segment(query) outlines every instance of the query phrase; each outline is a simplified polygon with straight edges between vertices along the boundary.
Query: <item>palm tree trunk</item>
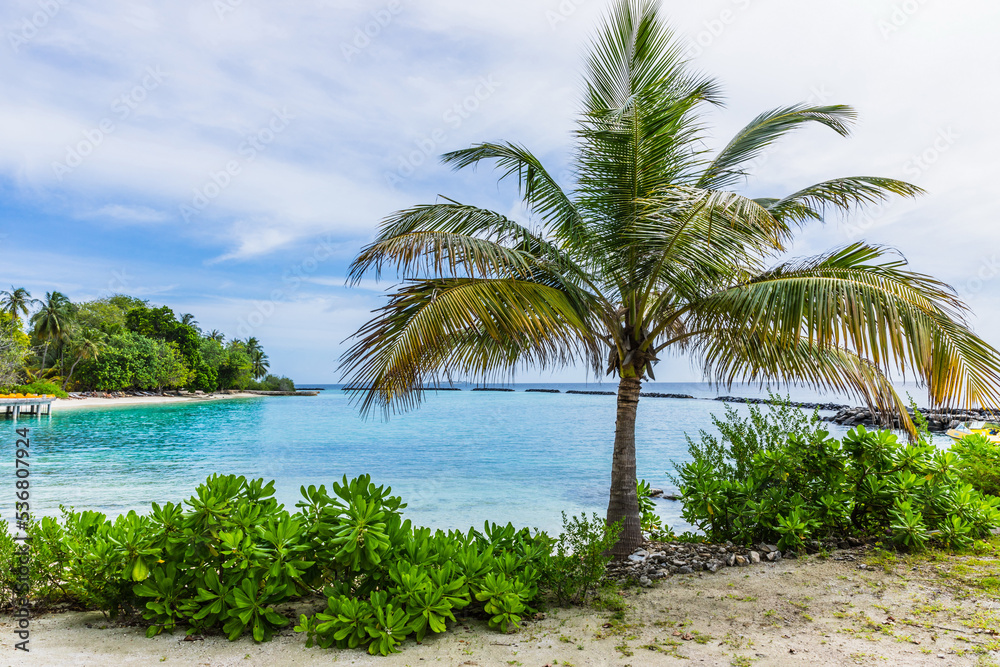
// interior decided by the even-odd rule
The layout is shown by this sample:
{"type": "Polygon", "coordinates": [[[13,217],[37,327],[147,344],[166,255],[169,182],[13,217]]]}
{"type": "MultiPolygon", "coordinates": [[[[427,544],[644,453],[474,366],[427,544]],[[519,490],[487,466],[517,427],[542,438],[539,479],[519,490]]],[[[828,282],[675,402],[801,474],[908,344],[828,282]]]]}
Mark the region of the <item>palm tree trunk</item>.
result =
{"type": "Polygon", "coordinates": [[[617,543],[612,550],[613,555],[620,558],[626,557],[642,545],[639,507],[636,486],[635,425],[641,382],[638,377],[623,377],[620,381],[617,398],[617,415],[610,495],[606,521],[610,524],[622,521],[622,530],[617,543]]]}
{"type": "Polygon", "coordinates": [[[69,374],[65,377],[61,388],[65,391],[72,377],[76,367],[83,357],[79,355],[72,365],[70,369],[69,374]]]}

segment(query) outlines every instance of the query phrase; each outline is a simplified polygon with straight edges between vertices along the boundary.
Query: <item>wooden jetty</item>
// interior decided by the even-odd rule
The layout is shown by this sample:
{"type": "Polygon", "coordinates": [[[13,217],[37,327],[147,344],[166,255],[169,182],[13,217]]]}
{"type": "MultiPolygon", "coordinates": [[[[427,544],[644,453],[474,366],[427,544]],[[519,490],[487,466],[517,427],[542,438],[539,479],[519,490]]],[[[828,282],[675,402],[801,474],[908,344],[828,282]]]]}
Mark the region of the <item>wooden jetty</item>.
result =
{"type": "Polygon", "coordinates": [[[6,416],[15,419],[24,415],[38,416],[51,414],[51,405],[55,398],[43,397],[35,397],[33,398],[0,398],[0,408],[6,416]]]}

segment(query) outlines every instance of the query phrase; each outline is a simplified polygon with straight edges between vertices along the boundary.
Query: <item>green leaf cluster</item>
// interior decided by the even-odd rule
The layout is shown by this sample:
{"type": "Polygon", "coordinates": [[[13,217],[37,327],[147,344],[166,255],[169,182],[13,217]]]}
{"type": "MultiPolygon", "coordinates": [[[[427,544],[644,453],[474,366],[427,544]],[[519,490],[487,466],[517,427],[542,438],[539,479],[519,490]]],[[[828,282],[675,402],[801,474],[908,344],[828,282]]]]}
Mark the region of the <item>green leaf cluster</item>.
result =
{"type": "MultiPolygon", "coordinates": [[[[34,598],[44,603],[65,602],[112,616],[141,614],[147,622],[149,637],[183,628],[188,634],[222,632],[232,641],[247,633],[256,641],[266,641],[290,622],[276,609],[281,603],[323,594],[328,606],[318,614],[300,617],[296,630],[305,634],[309,646],[367,647],[372,654],[392,654],[410,635],[419,641],[429,634],[446,632],[459,610],[480,617],[503,633],[516,629],[548,593],[560,601],[583,601],[604,575],[608,550],[617,538],[617,526],[608,531],[597,516],[566,521],[567,532],[555,541],[544,533],[486,522],[481,530],[445,531],[414,527],[401,516],[406,504],[387,487],[375,485],[367,475],[322,486],[303,487],[294,514],[274,500],[274,483],[232,475],[212,475],[183,503],[152,504],[149,514],[129,513],[111,520],[102,513],[63,509],[61,520],[45,517],[29,525],[33,559],[29,566],[34,598]]],[[[0,530],[1,601],[8,605],[14,598],[14,540],[0,530]]]]}
{"type": "Polygon", "coordinates": [[[781,549],[802,550],[807,540],[849,536],[891,540],[901,548],[920,550],[933,540],[952,548],[965,548],[1000,524],[1000,499],[983,494],[962,479],[962,459],[953,452],[940,450],[924,440],[906,444],[890,431],[869,431],[859,425],[838,442],[814,422],[798,420],[800,428],[783,436],[769,429],[774,420],[787,413],[787,407],[778,406],[767,416],[755,410],[750,420],[740,420],[723,426],[723,441],[706,438],[691,447],[692,460],[677,467],[684,506],[682,517],[705,532],[710,540],[752,544],[760,541],[776,542],[781,549]]]}

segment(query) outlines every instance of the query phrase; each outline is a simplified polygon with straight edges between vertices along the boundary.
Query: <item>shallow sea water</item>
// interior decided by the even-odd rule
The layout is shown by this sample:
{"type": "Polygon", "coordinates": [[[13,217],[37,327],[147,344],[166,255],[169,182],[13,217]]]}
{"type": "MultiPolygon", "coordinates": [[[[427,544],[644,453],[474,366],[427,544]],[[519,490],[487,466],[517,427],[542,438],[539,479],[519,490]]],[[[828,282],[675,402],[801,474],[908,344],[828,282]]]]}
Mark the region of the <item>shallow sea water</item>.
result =
{"type": "MultiPolygon", "coordinates": [[[[276,480],[276,498],[294,512],[301,485],[327,485],[345,475],[371,474],[375,483],[388,485],[409,504],[404,515],[418,525],[465,529],[490,520],[558,532],[562,513],[606,511],[615,418],[615,396],[525,393],[527,387],[614,391],[616,385],[533,385],[514,385],[516,392],[447,391],[428,394],[420,409],[387,420],[364,420],[340,388],[331,385],[316,398],[282,397],[225,400],[209,403],[75,410],[18,422],[31,429],[31,508],[36,515],[57,515],[59,504],[114,514],[148,511],[150,503],[187,500],[195,486],[215,471],[276,480]]],[[[722,415],[724,405],[718,401],[648,398],[640,400],[637,431],[637,473],[655,487],[672,489],[666,474],[674,461],[686,461],[685,435],[710,427],[711,414],[722,415]]],[[[15,491],[13,465],[14,423],[0,420],[0,508],[3,519],[11,519],[15,491]]],[[[719,394],[708,385],[653,383],[643,390],[713,398],[719,394]]],[[[680,518],[680,504],[660,499],[657,511],[677,531],[688,528],[680,518]]],[[[806,391],[794,391],[795,400],[851,402],[806,391]]],[[[757,387],[742,387],[727,393],[741,396],[767,395],[757,387]]],[[[834,435],[845,430],[831,425],[834,435]]]]}

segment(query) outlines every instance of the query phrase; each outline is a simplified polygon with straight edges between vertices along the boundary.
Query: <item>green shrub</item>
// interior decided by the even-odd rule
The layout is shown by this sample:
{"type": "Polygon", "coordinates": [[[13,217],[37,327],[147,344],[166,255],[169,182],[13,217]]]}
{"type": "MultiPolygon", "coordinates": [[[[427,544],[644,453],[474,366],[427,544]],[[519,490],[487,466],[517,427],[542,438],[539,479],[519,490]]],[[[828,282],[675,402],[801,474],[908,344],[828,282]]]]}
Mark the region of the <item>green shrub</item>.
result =
{"type": "Polygon", "coordinates": [[[711,442],[690,450],[694,460],[678,467],[684,519],[702,529],[712,541],[731,540],[745,546],[759,541],[776,542],[783,549],[800,549],[807,539],[849,535],[890,538],[902,548],[921,549],[933,538],[950,547],[965,547],[1000,523],[1000,500],[983,495],[960,478],[960,459],[954,453],[940,451],[923,441],[904,445],[889,431],[868,431],[860,426],[850,431],[841,443],[813,424],[796,428],[783,439],[773,437],[771,427],[783,408],[779,406],[766,415],[729,432],[742,434],[728,446],[711,442]]]}
{"type": "MultiPolygon", "coordinates": [[[[427,634],[445,632],[459,610],[482,617],[503,633],[518,627],[542,597],[552,591],[560,599],[584,599],[600,579],[618,529],[607,531],[599,518],[567,521],[567,532],[557,544],[545,534],[488,523],[480,530],[442,532],[413,527],[400,514],[406,505],[386,487],[376,486],[367,475],[323,487],[305,486],[294,514],[274,500],[274,482],[213,474],[184,504],[153,504],[149,515],[130,513],[112,520],[97,512],[80,512],[63,508],[61,520],[47,517],[29,524],[33,599],[41,603],[67,602],[113,616],[142,614],[151,636],[184,628],[188,634],[220,632],[233,640],[247,633],[256,641],[266,641],[289,621],[274,609],[279,603],[320,593],[328,600],[324,612],[300,618],[296,630],[305,634],[309,646],[367,647],[371,653],[392,654],[409,635],[421,641],[427,634]]],[[[15,543],[7,531],[0,531],[1,601],[10,606],[15,582],[9,570],[15,543]]]]}
{"type": "Polygon", "coordinates": [[[293,381],[285,376],[280,377],[270,374],[263,379],[259,381],[254,380],[249,382],[246,388],[251,390],[272,391],[295,391],[295,386],[293,381]]]}
{"type": "Polygon", "coordinates": [[[961,439],[951,446],[951,450],[958,458],[957,473],[961,479],[983,493],[995,496],[1000,496],[1000,445],[991,442],[984,435],[974,434],[961,439]]]}
{"type": "Polygon", "coordinates": [[[607,565],[611,559],[610,550],[616,543],[621,530],[620,522],[609,526],[595,513],[590,520],[585,514],[568,518],[562,513],[563,530],[555,545],[555,550],[549,559],[544,574],[545,582],[560,603],[584,603],[597,589],[604,576],[607,565]]]}
{"type": "MultiPolygon", "coordinates": [[[[712,425],[719,431],[720,437],[700,429],[698,442],[686,435],[687,446],[692,459],[710,464],[726,478],[742,479],[747,476],[754,456],[760,452],[776,449],[784,444],[791,435],[809,439],[822,430],[818,413],[807,415],[791,403],[790,399],[771,394],[766,411],[759,406],[748,404],[749,417],[741,417],[737,409],[728,404],[724,405],[725,415],[723,419],[712,414],[712,425]]],[[[672,481],[679,486],[680,478],[668,474],[672,481]]]]}
{"type": "Polygon", "coordinates": [[[59,385],[47,380],[36,380],[29,384],[17,386],[7,393],[38,394],[41,395],[54,395],[60,398],[65,398],[69,395],[59,385]]]}

